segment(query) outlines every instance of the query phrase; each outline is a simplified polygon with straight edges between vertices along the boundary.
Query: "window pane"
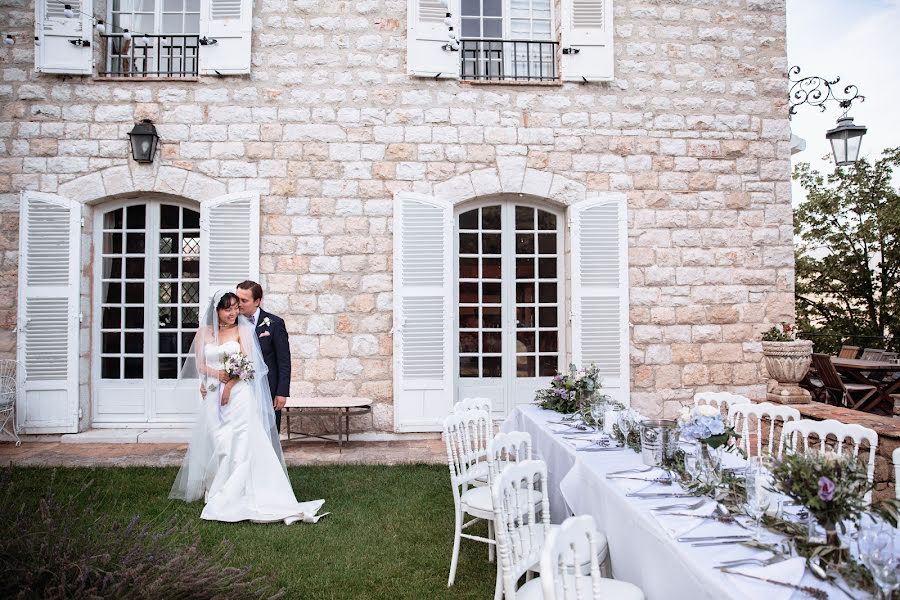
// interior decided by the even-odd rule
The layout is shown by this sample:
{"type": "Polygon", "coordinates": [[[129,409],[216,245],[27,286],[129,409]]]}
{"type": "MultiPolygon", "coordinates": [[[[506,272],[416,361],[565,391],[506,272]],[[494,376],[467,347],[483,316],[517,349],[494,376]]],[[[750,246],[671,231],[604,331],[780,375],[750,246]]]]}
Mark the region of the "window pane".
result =
{"type": "Polygon", "coordinates": [[[500,329],[502,326],[502,311],[501,307],[484,307],[482,310],[482,327],[485,329],[500,329]]]}
{"type": "Polygon", "coordinates": [[[183,221],[184,219],[183,227],[186,229],[199,229],[199,212],[185,208],[183,211],[183,221]]]}
{"type": "Polygon", "coordinates": [[[121,350],[121,333],[117,332],[102,333],[102,343],[101,352],[107,354],[119,353],[121,350]]]}
{"type": "Polygon", "coordinates": [[[122,252],[122,233],[105,233],[103,236],[103,247],[102,252],[106,254],[117,254],[122,252]]]}
{"type": "Polygon", "coordinates": [[[460,377],[479,377],[479,373],[478,356],[465,356],[460,358],[460,377]]]}
{"type": "Polygon", "coordinates": [[[125,340],[125,353],[132,354],[141,354],[144,352],[143,333],[133,332],[129,332],[124,334],[125,340]]]}
{"type": "Polygon", "coordinates": [[[482,352],[487,353],[502,353],[502,332],[482,332],[482,352]]]}
{"type": "Polygon", "coordinates": [[[184,33],[191,34],[195,34],[199,33],[199,14],[186,14],[185,16],[184,33]]]}
{"type": "Polygon", "coordinates": [[[517,230],[534,230],[534,209],[526,206],[515,206],[515,226],[517,230]]]}
{"type": "Polygon", "coordinates": [[[128,233],[126,239],[126,253],[137,254],[142,254],[145,249],[145,233],[128,233]]]}
{"type": "Polygon", "coordinates": [[[520,307],[516,309],[518,327],[525,328],[534,327],[535,317],[534,308],[528,307],[520,307]]]}
{"type": "Polygon", "coordinates": [[[108,212],[104,214],[103,227],[105,229],[122,229],[123,225],[123,209],[120,208],[113,211],[108,212]]]}
{"type": "Polygon", "coordinates": [[[159,302],[162,304],[168,304],[173,302],[173,289],[177,284],[173,282],[161,282],[159,285],[159,302]]]}
{"type": "Polygon", "coordinates": [[[499,304],[501,301],[501,283],[488,283],[482,282],[482,303],[499,304]]]}
{"type": "Polygon", "coordinates": [[[194,339],[196,332],[183,332],[181,335],[181,352],[186,353],[190,351],[190,347],[194,339]]]}
{"type": "Polygon", "coordinates": [[[177,278],[178,262],[178,258],[165,258],[159,260],[160,266],[160,277],[166,279],[173,279],[177,278]]]}
{"type": "Polygon", "coordinates": [[[461,37],[466,38],[480,38],[480,20],[476,19],[469,19],[463,18],[461,21],[461,37]]]}
{"type": "Polygon", "coordinates": [[[539,335],[539,349],[541,353],[554,352],[558,352],[558,336],[556,331],[542,331],[539,335]]]}
{"type": "Polygon", "coordinates": [[[144,279],[144,257],[138,258],[127,258],[125,262],[126,267],[125,272],[125,277],[131,279],[144,279]]]}
{"type": "Polygon", "coordinates": [[[460,229],[468,229],[473,230],[478,229],[478,210],[476,209],[460,214],[459,219],[459,225],[460,229]]]}
{"type": "Polygon", "coordinates": [[[538,228],[541,230],[556,230],[556,215],[545,211],[538,211],[538,228]]]}
{"type": "Polygon", "coordinates": [[[502,5],[502,0],[482,0],[483,4],[484,16],[493,16],[497,17],[502,15],[501,9],[502,5]]]}
{"type": "Polygon", "coordinates": [[[137,308],[125,308],[125,327],[129,329],[142,329],[144,326],[144,310],[141,306],[137,308]]]}
{"type": "Polygon", "coordinates": [[[159,249],[161,254],[174,254],[178,253],[179,241],[179,234],[175,232],[160,233],[160,242],[159,249]]]}
{"type": "Polygon", "coordinates": [[[517,377],[535,377],[535,356],[517,356],[516,360],[517,364],[517,377]]]}
{"type": "Polygon", "coordinates": [[[162,24],[162,33],[176,34],[183,33],[183,16],[180,14],[164,14],[162,24]]]}
{"type": "Polygon", "coordinates": [[[122,325],[121,320],[122,312],[121,308],[115,307],[104,307],[102,310],[102,328],[107,329],[120,329],[122,325]]]}
{"type": "Polygon", "coordinates": [[[184,278],[193,279],[199,278],[199,259],[195,258],[184,258],[182,261],[182,275],[184,278]]]}
{"type": "Polygon", "coordinates": [[[540,283],[539,290],[540,295],[539,299],[541,303],[557,303],[557,283],[540,283]]]}
{"type": "Polygon", "coordinates": [[[177,352],[177,334],[173,333],[159,333],[158,339],[159,341],[159,352],[162,354],[173,354],[177,352]]]}
{"type": "Polygon", "coordinates": [[[533,234],[517,234],[516,239],[516,250],[517,254],[533,254],[535,249],[534,236],[533,234]]]}
{"type": "Polygon", "coordinates": [[[501,234],[487,233],[482,233],[482,254],[501,254],[501,234]]]}
{"type": "Polygon", "coordinates": [[[477,353],[479,349],[479,337],[477,332],[460,332],[459,337],[459,352],[464,353],[477,353]]]}
{"type": "Polygon", "coordinates": [[[160,329],[177,328],[177,321],[176,314],[177,308],[173,307],[159,307],[159,321],[158,325],[160,329]]]}
{"type": "Polygon", "coordinates": [[[121,278],[122,274],[122,258],[103,258],[103,272],[102,277],[105,278],[113,278],[111,279],[121,278]]]}
{"type": "Polygon", "coordinates": [[[158,377],[161,379],[177,379],[178,375],[178,358],[158,358],[159,370],[158,377]]]}
{"type": "Polygon", "coordinates": [[[160,206],[160,228],[164,230],[171,229],[177,229],[180,227],[179,220],[179,216],[180,210],[178,206],[164,204],[160,206]]]}
{"type": "Polygon", "coordinates": [[[146,205],[136,205],[134,206],[127,207],[126,219],[128,229],[144,229],[146,220],[146,205]]]}
{"type": "Polygon", "coordinates": [[[535,300],[535,283],[516,283],[516,301],[519,303],[533,303],[535,300]]]}
{"type": "Polygon", "coordinates": [[[477,328],[479,324],[478,321],[478,307],[459,307],[459,328],[477,328]]]}
{"type": "Polygon", "coordinates": [[[181,302],[189,304],[194,304],[199,303],[199,282],[183,282],[181,285],[181,302]]]}
{"type": "Polygon", "coordinates": [[[478,235],[471,233],[459,233],[459,252],[462,254],[478,254],[478,235]]]}
{"type": "Polygon", "coordinates": [[[540,356],[539,361],[539,376],[555,376],[558,371],[558,360],[557,356],[540,356]]]}
{"type": "Polygon", "coordinates": [[[536,351],[535,344],[535,333],[530,331],[518,331],[516,335],[517,336],[516,353],[533,353],[536,351]]]}
{"type": "Polygon", "coordinates": [[[556,254],[556,234],[542,234],[538,236],[539,254],[556,254]]]}
{"type": "Polygon", "coordinates": [[[199,256],[200,252],[200,244],[199,235],[184,235],[182,240],[181,251],[184,254],[194,256],[199,256]]]}
{"type": "Polygon", "coordinates": [[[482,261],[482,277],[486,279],[501,279],[501,258],[484,258],[482,261]]]}
{"type": "Polygon", "coordinates": [[[102,284],[105,290],[100,302],[107,303],[113,303],[117,304],[122,302],[122,283],[112,282],[102,284]]]}
{"type": "Polygon", "coordinates": [[[465,16],[480,16],[480,0],[462,0],[461,5],[461,14],[465,16]]]}
{"type": "Polygon", "coordinates": [[[516,279],[533,279],[535,275],[534,266],[534,258],[516,258],[516,279]]]}
{"type": "Polygon", "coordinates": [[[482,216],[482,221],[481,225],[482,229],[497,230],[501,230],[501,206],[498,205],[494,206],[489,206],[481,208],[482,216]]]}
{"type": "Polygon", "coordinates": [[[538,260],[539,266],[539,278],[557,278],[557,258],[542,258],[538,260]]]}
{"type": "Polygon", "coordinates": [[[459,277],[465,279],[474,279],[479,277],[478,264],[478,258],[459,258],[459,277]]]}
{"type": "Polygon", "coordinates": [[[483,368],[482,377],[493,377],[497,378],[502,377],[502,358],[498,356],[496,357],[483,357],[483,368]]]}
{"type": "Polygon", "coordinates": [[[101,377],[104,379],[119,379],[120,375],[120,358],[101,358],[101,377]]]}
{"type": "Polygon", "coordinates": [[[459,302],[464,303],[478,303],[478,282],[460,282],[459,287],[459,302]]]}
{"type": "Polygon", "coordinates": [[[485,38],[502,38],[502,19],[484,19],[483,23],[484,35],[485,38]]]}
{"type": "Polygon", "coordinates": [[[125,304],[143,304],[144,300],[144,287],[143,283],[127,283],[125,286],[125,304]]]}
{"type": "Polygon", "coordinates": [[[124,360],[124,379],[143,379],[143,358],[137,357],[126,357],[124,360]]]}
{"type": "Polygon", "coordinates": [[[541,307],[539,310],[539,323],[540,327],[556,327],[558,322],[557,318],[558,316],[558,309],[555,307],[541,307]]]}
{"type": "Polygon", "coordinates": [[[183,307],[181,313],[182,318],[181,325],[182,328],[195,328],[199,326],[199,308],[195,307],[183,307]]]}
{"type": "Polygon", "coordinates": [[[182,11],[184,7],[183,0],[163,0],[163,11],[182,11]]]}

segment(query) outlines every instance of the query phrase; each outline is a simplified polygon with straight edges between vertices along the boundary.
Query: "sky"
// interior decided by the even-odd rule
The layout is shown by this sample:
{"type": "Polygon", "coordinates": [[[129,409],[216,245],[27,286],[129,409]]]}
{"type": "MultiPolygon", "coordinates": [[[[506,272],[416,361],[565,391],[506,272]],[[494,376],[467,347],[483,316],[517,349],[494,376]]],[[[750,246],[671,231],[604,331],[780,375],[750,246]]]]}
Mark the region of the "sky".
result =
{"type": "MultiPolygon", "coordinates": [[[[800,76],[818,75],[831,80],[840,75],[841,80],[834,91],[841,98],[845,84],[855,84],[866,98],[864,102],[854,101],[850,113],[855,123],[867,126],[868,130],[862,141],[860,156],[873,161],[879,159],[882,149],[900,145],[900,111],[896,108],[900,99],[900,0],[787,0],[787,41],[789,66],[801,66],[800,76]]],[[[791,122],[792,131],[807,141],[807,149],[793,156],[793,162],[809,162],[821,171],[830,172],[831,166],[820,158],[831,153],[830,144],[824,139],[825,132],[834,127],[842,110],[834,103],[829,103],[824,113],[820,113],[818,108],[805,105],[800,107],[791,122]]],[[[794,181],[793,194],[795,204],[804,198],[802,188],[794,181]]]]}

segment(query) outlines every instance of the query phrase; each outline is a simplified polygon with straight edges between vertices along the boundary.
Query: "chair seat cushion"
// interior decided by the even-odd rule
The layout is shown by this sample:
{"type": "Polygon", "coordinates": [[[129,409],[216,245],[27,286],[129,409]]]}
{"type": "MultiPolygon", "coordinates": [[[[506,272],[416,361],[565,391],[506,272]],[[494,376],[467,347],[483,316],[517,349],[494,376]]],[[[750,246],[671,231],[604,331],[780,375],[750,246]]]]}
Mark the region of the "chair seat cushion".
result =
{"type": "Polygon", "coordinates": [[[850,391],[859,391],[876,389],[876,387],[872,385],[857,383],[844,383],[845,387],[850,391]]]}
{"type": "MultiPolygon", "coordinates": [[[[463,493],[461,500],[465,511],[474,514],[469,509],[483,513],[490,513],[486,518],[493,518],[493,506],[490,487],[476,487],[470,489],[463,493]]],[[[541,502],[542,496],[541,492],[534,491],[533,496],[535,503],[541,502]]],[[[526,491],[522,490],[520,493],[523,499],[527,496],[526,491]]]]}
{"type": "MultiPolygon", "coordinates": [[[[603,578],[600,582],[600,598],[620,600],[644,600],[644,593],[636,586],[626,582],[603,578]]],[[[530,580],[517,590],[516,595],[517,600],[543,600],[544,596],[540,577],[530,580]]],[[[592,579],[588,576],[579,576],[575,578],[578,591],[577,597],[588,599],[595,598],[592,589],[592,579]]],[[[557,581],[556,594],[557,598],[563,598],[561,582],[557,581]]]]}

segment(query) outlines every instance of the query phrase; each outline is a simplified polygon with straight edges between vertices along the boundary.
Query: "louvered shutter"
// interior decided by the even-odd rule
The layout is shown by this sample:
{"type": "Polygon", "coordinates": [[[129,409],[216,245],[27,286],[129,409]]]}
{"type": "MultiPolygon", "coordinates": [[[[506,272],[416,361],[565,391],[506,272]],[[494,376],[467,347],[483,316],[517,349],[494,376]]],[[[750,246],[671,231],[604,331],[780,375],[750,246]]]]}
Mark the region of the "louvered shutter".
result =
{"type": "Polygon", "coordinates": [[[591,199],[576,204],[571,208],[572,240],[572,309],[573,362],[579,367],[595,364],[600,369],[604,391],[620,402],[628,405],[630,384],[629,365],[627,242],[625,204],[624,196],[614,194],[602,199],[591,199]]]}
{"type": "Polygon", "coordinates": [[[201,44],[199,51],[199,73],[213,75],[246,74],[250,72],[251,58],[252,14],[252,0],[201,0],[200,28],[201,44]],[[205,44],[203,37],[209,42],[205,44]]]}
{"type": "Polygon", "coordinates": [[[564,81],[610,81],[614,76],[613,27],[613,13],[612,0],[562,0],[561,41],[563,52],[561,59],[561,76],[564,81]]]}
{"type": "Polygon", "coordinates": [[[450,260],[452,249],[452,209],[449,203],[432,198],[404,192],[395,202],[394,225],[394,408],[397,431],[439,431],[451,405],[453,371],[451,361],[453,325],[451,310],[452,290],[451,285],[453,269],[450,260]]]}
{"type": "Polygon", "coordinates": [[[448,27],[443,21],[448,13],[453,14],[454,30],[459,34],[458,0],[408,0],[407,23],[407,73],[414,76],[427,77],[455,78],[459,76],[460,52],[442,49],[449,42],[448,27]]]}
{"type": "Polygon", "coordinates": [[[76,74],[88,75],[92,73],[93,58],[93,25],[91,17],[93,10],[92,0],[35,0],[35,70],[45,73],[76,74]],[[64,13],[66,3],[72,7],[75,15],[69,19],[64,13]],[[89,42],[87,46],[81,44],[77,45],[71,42],[89,42]]]}
{"type": "Polygon", "coordinates": [[[18,282],[17,359],[25,368],[24,389],[18,398],[17,415],[18,423],[26,433],[72,433],[78,431],[78,383],[80,239],[81,204],[56,195],[34,192],[23,192],[20,204],[20,248],[18,282]]]}
{"type": "Polygon", "coordinates": [[[247,278],[259,282],[259,194],[255,192],[238,192],[201,203],[201,272],[200,277],[201,307],[219,289],[234,289],[236,284],[247,278]]]}

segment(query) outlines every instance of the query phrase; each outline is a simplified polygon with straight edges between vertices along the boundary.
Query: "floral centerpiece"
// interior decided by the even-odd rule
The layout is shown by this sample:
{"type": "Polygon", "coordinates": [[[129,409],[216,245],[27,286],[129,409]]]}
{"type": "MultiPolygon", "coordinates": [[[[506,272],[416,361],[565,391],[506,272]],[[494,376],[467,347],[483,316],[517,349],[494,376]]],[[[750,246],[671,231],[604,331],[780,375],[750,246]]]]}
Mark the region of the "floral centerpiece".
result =
{"type": "Polygon", "coordinates": [[[566,414],[577,412],[581,410],[586,399],[600,393],[602,383],[598,368],[593,364],[586,368],[577,369],[575,365],[571,364],[567,373],[557,373],[550,382],[550,387],[536,391],[535,402],[543,408],[566,414]]]}
{"type": "Polygon", "coordinates": [[[797,340],[795,327],[783,322],[780,326],[774,326],[762,334],[762,343],[765,367],[771,380],[768,386],[767,400],[786,404],[807,403],[811,401],[810,393],[798,385],[805,377],[811,363],[813,344],[811,340],[797,340]]]}
{"type": "Polygon", "coordinates": [[[700,405],[692,407],[683,407],[678,420],[682,439],[691,442],[698,442],[715,449],[722,447],[738,437],[733,427],[726,427],[723,417],[718,407],[711,405],[700,405]]]}
{"type": "Polygon", "coordinates": [[[837,528],[845,531],[844,521],[855,521],[865,513],[874,512],[896,527],[899,502],[895,500],[887,500],[874,503],[870,506],[866,499],[867,494],[875,487],[867,478],[866,469],[855,458],[830,452],[805,454],[791,453],[776,461],[772,471],[775,488],[806,508],[826,531],[826,545],[838,546],[837,528]]]}

